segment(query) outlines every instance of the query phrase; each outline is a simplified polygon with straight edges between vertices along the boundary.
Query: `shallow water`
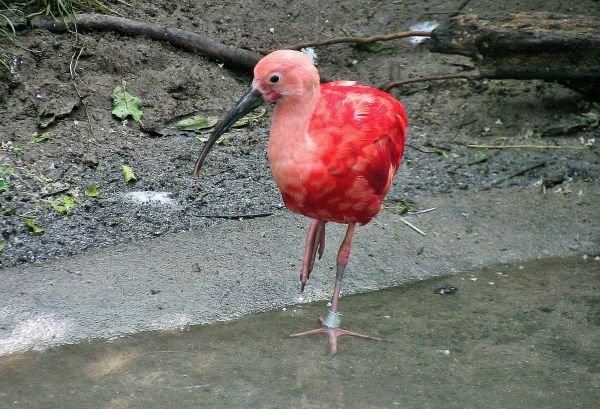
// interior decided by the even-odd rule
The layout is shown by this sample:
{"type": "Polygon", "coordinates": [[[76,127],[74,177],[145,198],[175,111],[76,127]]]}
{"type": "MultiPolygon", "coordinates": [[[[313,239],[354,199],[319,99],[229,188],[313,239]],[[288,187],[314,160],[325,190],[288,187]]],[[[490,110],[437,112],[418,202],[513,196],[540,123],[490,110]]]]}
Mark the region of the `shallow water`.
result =
{"type": "Polygon", "coordinates": [[[111,341],[83,343],[49,350],[0,357],[0,408],[10,408],[336,408],[593,408],[600,398],[600,262],[591,257],[584,261],[580,259],[542,261],[488,269],[341,299],[342,327],[382,337],[381,342],[341,337],[338,355],[330,355],[326,338],[320,335],[291,339],[288,334],[310,328],[327,308],[323,302],[249,316],[232,322],[191,328],[182,332],[151,332],[111,341]],[[433,291],[444,284],[459,287],[453,295],[436,295],[433,291]]]}

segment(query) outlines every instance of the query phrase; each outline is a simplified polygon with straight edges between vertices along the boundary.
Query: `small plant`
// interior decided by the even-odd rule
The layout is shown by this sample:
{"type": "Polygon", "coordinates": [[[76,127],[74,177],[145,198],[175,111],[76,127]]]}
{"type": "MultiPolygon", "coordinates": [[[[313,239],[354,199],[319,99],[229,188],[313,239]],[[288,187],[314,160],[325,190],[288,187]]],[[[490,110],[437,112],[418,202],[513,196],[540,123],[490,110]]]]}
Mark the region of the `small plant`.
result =
{"type": "Polygon", "coordinates": [[[15,144],[10,146],[9,149],[10,152],[16,155],[21,155],[22,153],[22,149],[20,145],[15,144]]]}
{"type": "Polygon", "coordinates": [[[25,226],[28,227],[31,232],[35,235],[40,235],[44,233],[44,230],[36,225],[34,221],[31,219],[27,219],[25,222],[25,226]]]}
{"type": "Polygon", "coordinates": [[[11,67],[4,59],[4,55],[6,51],[4,44],[9,43],[16,44],[16,31],[11,18],[17,17],[21,14],[18,10],[8,6],[6,2],[0,0],[0,21],[4,20],[0,26],[0,65],[9,72],[11,71],[11,67]]]}
{"type": "Polygon", "coordinates": [[[96,198],[100,195],[99,194],[97,187],[94,185],[89,185],[85,187],[84,193],[85,195],[92,198],[96,198]]]}
{"type": "Polygon", "coordinates": [[[122,174],[124,179],[126,183],[132,182],[136,182],[137,178],[133,170],[130,166],[126,165],[122,165],[122,174]]]}
{"type": "Polygon", "coordinates": [[[40,143],[45,141],[49,139],[50,137],[50,135],[48,131],[38,135],[34,136],[32,142],[35,143],[40,143]]]}
{"type": "Polygon", "coordinates": [[[0,191],[8,190],[11,186],[13,184],[9,181],[4,179],[2,176],[6,176],[10,175],[14,173],[15,169],[11,167],[0,167],[0,191]]]}
{"type": "Polygon", "coordinates": [[[62,213],[69,213],[76,206],[76,202],[74,198],[68,195],[63,195],[49,202],[49,203],[57,212],[62,213]]]}
{"type": "MultiPolygon", "coordinates": [[[[51,17],[58,21],[62,21],[68,28],[70,19],[74,24],[76,32],[76,27],[77,13],[81,11],[96,11],[108,14],[117,14],[107,5],[105,0],[38,0],[12,1],[0,0],[0,30],[0,65],[10,73],[11,67],[5,60],[3,55],[6,51],[5,44],[10,43],[20,47],[16,40],[16,31],[13,22],[14,18],[41,16],[51,17]]],[[[116,0],[120,3],[127,4],[124,0],[116,0]]]]}
{"type": "Polygon", "coordinates": [[[67,25],[67,21],[69,18],[76,21],[78,11],[85,11],[96,10],[105,13],[110,13],[111,9],[106,5],[104,1],[98,0],[30,0],[21,4],[23,7],[27,7],[33,10],[27,17],[32,17],[40,15],[50,17],[63,22],[67,25]]]}
{"type": "Polygon", "coordinates": [[[113,98],[114,104],[112,112],[114,115],[123,120],[130,116],[142,126],[141,118],[142,112],[141,108],[143,103],[142,99],[133,95],[128,92],[126,87],[127,83],[124,79],[122,83],[113,90],[113,98]]]}

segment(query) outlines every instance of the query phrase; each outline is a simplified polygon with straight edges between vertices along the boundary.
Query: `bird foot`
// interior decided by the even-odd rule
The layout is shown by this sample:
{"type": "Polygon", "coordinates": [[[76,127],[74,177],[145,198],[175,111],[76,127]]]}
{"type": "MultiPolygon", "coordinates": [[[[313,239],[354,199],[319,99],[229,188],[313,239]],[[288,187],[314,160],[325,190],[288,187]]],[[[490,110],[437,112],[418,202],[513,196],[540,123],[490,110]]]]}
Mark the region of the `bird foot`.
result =
{"type": "Polygon", "coordinates": [[[337,338],[343,335],[354,336],[362,338],[376,340],[381,342],[381,338],[371,336],[335,327],[330,327],[326,325],[326,320],[319,316],[320,328],[310,330],[298,333],[291,334],[290,337],[297,337],[314,334],[321,333],[325,333],[329,336],[329,341],[332,353],[337,353],[337,338]]]}

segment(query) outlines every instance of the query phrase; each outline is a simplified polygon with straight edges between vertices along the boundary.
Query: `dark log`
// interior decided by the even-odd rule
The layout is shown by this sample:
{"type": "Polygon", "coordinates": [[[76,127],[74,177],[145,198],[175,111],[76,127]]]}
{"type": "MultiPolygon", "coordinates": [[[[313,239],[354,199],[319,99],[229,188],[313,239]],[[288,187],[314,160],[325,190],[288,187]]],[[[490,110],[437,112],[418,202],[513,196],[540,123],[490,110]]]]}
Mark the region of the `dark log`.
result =
{"type": "Polygon", "coordinates": [[[58,21],[39,18],[35,18],[29,23],[31,28],[40,28],[55,32],[66,32],[67,30],[83,32],[96,31],[110,31],[127,36],[146,36],[155,40],[168,42],[179,48],[198,53],[212,59],[225,63],[226,66],[250,73],[256,64],[262,56],[247,50],[236,48],[202,36],[198,34],[171,27],[151,23],[141,22],[121,17],[90,13],[78,15],[75,23],[72,19],[67,19],[67,25],[58,21]]]}
{"type": "MultiPolygon", "coordinates": [[[[34,18],[25,25],[17,25],[17,29],[30,28],[44,29],[53,32],[63,33],[69,31],[75,32],[108,31],[125,36],[146,36],[154,40],[167,42],[176,47],[187,51],[194,52],[216,61],[224,63],[226,67],[250,74],[252,74],[255,65],[264,56],[258,53],[228,45],[195,33],[167,26],[133,20],[121,17],[91,13],[77,15],[76,21],[70,18],[66,19],[66,23],[44,18],[34,18]]],[[[326,77],[321,76],[321,83],[332,81],[326,77]]],[[[407,36],[407,33],[397,33],[390,36],[407,36]]],[[[426,35],[422,32],[411,32],[408,34],[419,35],[426,35]]]]}
{"type": "Polygon", "coordinates": [[[473,59],[482,77],[500,79],[540,79],[559,82],[580,92],[596,100],[600,99],[598,88],[600,84],[600,19],[586,16],[570,16],[541,12],[486,16],[470,15],[459,15],[444,22],[434,30],[428,43],[428,48],[433,52],[467,55],[473,59]]]}

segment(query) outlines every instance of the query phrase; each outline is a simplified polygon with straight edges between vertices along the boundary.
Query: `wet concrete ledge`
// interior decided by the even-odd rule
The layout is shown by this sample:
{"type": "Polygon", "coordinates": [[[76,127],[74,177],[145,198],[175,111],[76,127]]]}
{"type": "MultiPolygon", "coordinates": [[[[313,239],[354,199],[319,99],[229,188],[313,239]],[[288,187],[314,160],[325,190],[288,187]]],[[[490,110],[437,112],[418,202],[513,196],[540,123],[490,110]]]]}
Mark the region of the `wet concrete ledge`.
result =
{"type": "MultiPolygon", "coordinates": [[[[205,230],[185,232],[115,247],[91,250],[71,258],[55,260],[36,265],[0,270],[0,355],[30,349],[42,349],[50,346],[98,338],[109,339],[136,332],[159,329],[178,329],[190,325],[233,319],[242,315],[297,303],[329,298],[333,286],[335,253],[343,235],[343,226],[329,225],[325,256],[317,263],[305,292],[300,295],[298,276],[306,230],[306,220],[285,211],[268,218],[226,222],[205,230]]],[[[345,278],[345,294],[374,290],[434,276],[445,275],[494,264],[542,258],[600,254],[600,184],[582,183],[570,185],[570,193],[549,191],[545,196],[534,187],[462,193],[419,199],[418,208],[437,208],[429,213],[400,216],[384,210],[373,223],[358,229],[352,256],[351,270],[345,278]],[[402,216],[427,234],[420,235],[401,221],[402,216]]]]}

